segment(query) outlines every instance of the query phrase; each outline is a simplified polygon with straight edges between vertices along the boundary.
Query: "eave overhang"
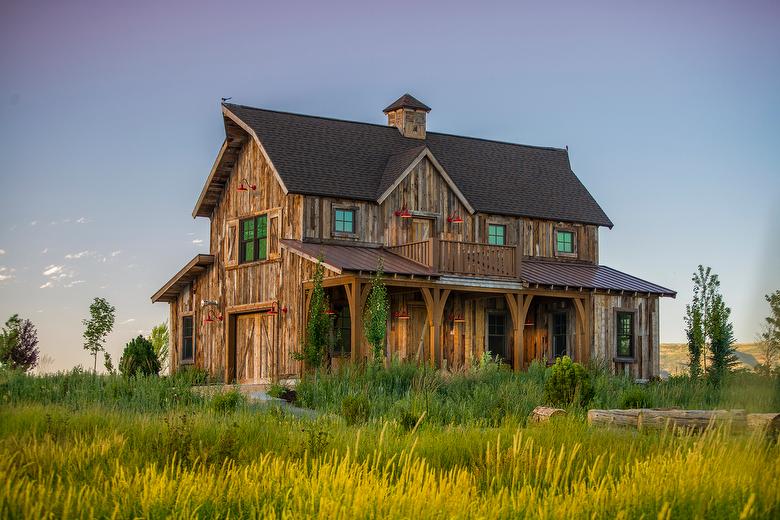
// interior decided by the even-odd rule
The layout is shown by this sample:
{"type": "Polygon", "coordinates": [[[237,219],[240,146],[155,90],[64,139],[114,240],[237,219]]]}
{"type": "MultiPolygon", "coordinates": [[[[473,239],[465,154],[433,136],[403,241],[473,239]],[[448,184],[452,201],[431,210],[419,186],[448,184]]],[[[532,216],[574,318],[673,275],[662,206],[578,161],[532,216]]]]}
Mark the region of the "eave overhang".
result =
{"type": "Polygon", "coordinates": [[[175,301],[179,294],[199,276],[205,272],[208,267],[214,263],[215,259],[213,255],[198,254],[189,262],[160,289],[151,297],[152,303],[163,302],[171,303],[175,301]]]}

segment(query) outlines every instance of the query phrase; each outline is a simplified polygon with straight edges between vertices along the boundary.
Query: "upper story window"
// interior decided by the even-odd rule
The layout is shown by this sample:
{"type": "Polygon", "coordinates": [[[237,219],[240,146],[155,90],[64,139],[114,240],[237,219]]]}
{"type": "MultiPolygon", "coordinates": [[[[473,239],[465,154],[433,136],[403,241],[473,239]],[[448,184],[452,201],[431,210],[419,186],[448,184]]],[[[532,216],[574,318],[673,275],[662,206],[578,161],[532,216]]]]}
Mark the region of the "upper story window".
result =
{"type": "Polygon", "coordinates": [[[506,226],[497,224],[488,224],[488,243],[494,245],[505,245],[506,239],[506,226]]]}
{"type": "Polygon", "coordinates": [[[355,209],[348,209],[334,208],[334,219],[333,228],[334,232],[354,234],[355,232],[355,209]]]}
{"type": "Polygon", "coordinates": [[[634,358],[634,312],[620,311],[616,313],[616,353],[618,358],[634,358]]]}
{"type": "Polygon", "coordinates": [[[182,316],[182,331],[181,354],[181,361],[193,361],[195,344],[193,324],[193,316],[182,316]]]}
{"type": "Polygon", "coordinates": [[[240,242],[239,257],[240,263],[244,263],[267,259],[267,253],[268,219],[267,215],[260,215],[260,216],[242,220],[240,222],[240,242]]]}
{"type": "Polygon", "coordinates": [[[558,229],[555,232],[556,246],[555,250],[557,254],[568,256],[571,255],[575,255],[575,236],[573,231],[558,229]]]}

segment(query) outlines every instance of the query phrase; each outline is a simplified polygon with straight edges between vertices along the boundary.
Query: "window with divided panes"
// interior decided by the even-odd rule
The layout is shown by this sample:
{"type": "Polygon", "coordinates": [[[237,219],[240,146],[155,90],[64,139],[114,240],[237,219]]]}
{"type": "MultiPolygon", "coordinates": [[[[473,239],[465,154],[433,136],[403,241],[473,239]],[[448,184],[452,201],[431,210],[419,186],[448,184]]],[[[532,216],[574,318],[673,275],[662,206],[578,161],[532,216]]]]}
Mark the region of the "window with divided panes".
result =
{"type": "Polygon", "coordinates": [[[240,237],[239,262],[244,263],[267,259],[268,221],[268,215],[260,215],[260,216],[242,220],[240,222],[240,237]]]}

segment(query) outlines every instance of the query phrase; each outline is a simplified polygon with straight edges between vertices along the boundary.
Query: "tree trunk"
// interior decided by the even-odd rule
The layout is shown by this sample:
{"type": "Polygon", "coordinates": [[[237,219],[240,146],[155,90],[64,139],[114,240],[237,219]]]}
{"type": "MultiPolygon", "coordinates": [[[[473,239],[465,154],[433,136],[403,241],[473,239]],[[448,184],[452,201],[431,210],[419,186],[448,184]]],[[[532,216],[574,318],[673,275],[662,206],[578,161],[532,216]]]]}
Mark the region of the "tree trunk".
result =
{"type": "Polygon", "coordinates": [[[588,421],[590,425],[599,424],[634,427],[640,429],[663,429],[669,426],[679,428],[688,428],[698,431],[702,431],[712,426],[729,425],[737,429],[744,429],[747,424],[747,417],[744,410],[674,410],[648,409],[614,410],[600,410],[594,409],[588,411],[588,421]]]}
{"type": "Polygon", "coordinates": [[[549,421],[551,417],[558,416],[563,416],[568,415],[566,411],[562,409],[542,406],[538,406],[532,411],[531,418],[532,422],[544,422],[549,421]]]}

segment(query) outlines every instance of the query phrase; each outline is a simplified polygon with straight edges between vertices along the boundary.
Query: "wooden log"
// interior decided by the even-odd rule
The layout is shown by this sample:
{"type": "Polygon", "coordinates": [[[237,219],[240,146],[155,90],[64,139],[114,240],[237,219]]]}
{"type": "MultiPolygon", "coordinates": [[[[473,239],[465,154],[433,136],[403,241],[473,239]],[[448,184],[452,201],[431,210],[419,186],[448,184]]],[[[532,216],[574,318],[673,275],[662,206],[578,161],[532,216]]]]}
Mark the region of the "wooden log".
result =
{"type": "Polygon", "coordinates": [[[663,429],[667,427],[690,429],[701,431],[713,426],[728,424],[737,429],[744,429],[747,424],[747,416],[744,410],[670,410],[648,409],[614,410],[600,410],[594,409],[588,411],[588,423],[592,425],[598,424],[633,427],[640,429],[663,429]]]}
{"type": "Polygon", "coordinates": [[[751,430],[762,430],[772,435],[777,435],[780,431],[780,413],[752,413],[747,415],[747,427],[751,430]]]}
{"type": "Polygon", "coordinates": [[[549,421],[551,417],[559,416],[563,416],[568,415],[566,411],[562,409],[542,406],[538,406],[532,411],[531,418],[532,422],[544,422],[549,421]]]}

